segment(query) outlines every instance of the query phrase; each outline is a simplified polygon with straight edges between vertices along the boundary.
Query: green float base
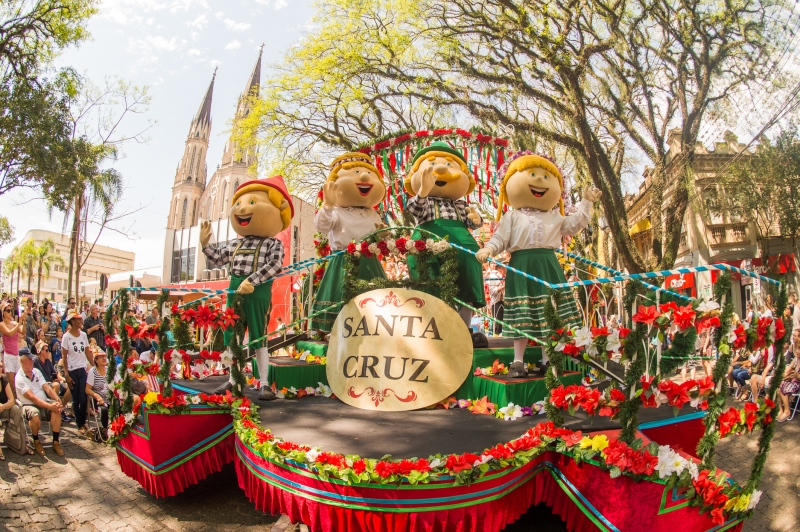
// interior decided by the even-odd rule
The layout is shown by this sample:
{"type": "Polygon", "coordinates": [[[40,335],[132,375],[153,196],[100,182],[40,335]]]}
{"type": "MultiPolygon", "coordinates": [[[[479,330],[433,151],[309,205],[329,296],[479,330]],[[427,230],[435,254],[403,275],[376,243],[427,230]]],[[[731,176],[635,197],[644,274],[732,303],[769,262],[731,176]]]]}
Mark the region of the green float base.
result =
{"type": "MultiPolygon", "coordinates": [[[[473,362],[470,374],[459,389],[453,394],[458,399],[479,399],[486,396],[490,402],[504,406],[511,402],[519,405],[528,406],[545,398],[547,393],[543,378],[512,380],[496,377],[474,376],[475,369],[489,367],[497,360],[509,366],[514,360],[513,347],[505,348],[478,348],[474,350],[473,362]]],[[[294,388],[317,387],[320,382],[328,384],[326,376],[326,366],[317,364],[309,364],[291,359],[276,358],[276,362],[271,362],[270,380],[278,389],[296,387],[294,388]]],[[[564,385],[579,384],[584,374],[581,367],[572,360],[568,360],[564,375],[560,379],[564,385]]],[[[324,342],[304,341],[296,343],[296,349],[301,352],[307,351],[316,356],[326,356],[328,344],[324,342]]],[[[542,359],[541,347],[527,347],[524,358],[525,363],[537,363],[542,359]]]]}

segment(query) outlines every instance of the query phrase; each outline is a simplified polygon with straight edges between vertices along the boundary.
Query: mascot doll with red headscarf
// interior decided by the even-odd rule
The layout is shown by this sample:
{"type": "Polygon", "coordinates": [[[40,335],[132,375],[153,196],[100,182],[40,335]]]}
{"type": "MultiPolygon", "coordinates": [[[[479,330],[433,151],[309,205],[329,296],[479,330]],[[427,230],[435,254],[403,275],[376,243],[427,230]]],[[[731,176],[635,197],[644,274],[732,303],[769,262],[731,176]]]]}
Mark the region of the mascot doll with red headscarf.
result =
{"type": "MultiPolygon", "coordinates": [[[[270,178],[245,182],[234,191],[229,219],[232,227],[240,237],[222,246],[209,245],[212,235],[210,223],[203,220],[200,229],[200,244],[210,266],[215,267],[229,266],[230,275],[229,289],[243,296],[243,307],[249,340],[254,340],[262,337],[266,332],[269,316],[272,292],[272,280],[281,270],[284,257],[283,243],[275,237],[289,226],[294,213],[292,201],[282,177],[276,176],[270,178]]],[[[276,398],[268,384],[269,354],[266,340],[262,340],[255,351],[258,374],[261,381],[259,400],[271,400],[276,398]]],[[[232,379],[216,392],[221,393],[232,388],[232,379]]]]}

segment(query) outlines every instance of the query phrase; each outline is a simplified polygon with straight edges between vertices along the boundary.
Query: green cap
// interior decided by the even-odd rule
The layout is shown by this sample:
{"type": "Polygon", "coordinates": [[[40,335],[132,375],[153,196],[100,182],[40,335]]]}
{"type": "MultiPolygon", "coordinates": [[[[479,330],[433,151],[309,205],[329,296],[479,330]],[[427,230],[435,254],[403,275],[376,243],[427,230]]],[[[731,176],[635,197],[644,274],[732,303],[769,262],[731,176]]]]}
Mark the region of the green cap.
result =
{"type": "Polygon", "coordinates": [[[437,141],[421,149],[415,154],[412,162],[412,166],[416,165],[417,160],[426,154],[432,152],[442,152],[447,153],[456,157],[462,161],[466,166],[467,162],[462,153],[445,142],[441,141],[437,141]]]}

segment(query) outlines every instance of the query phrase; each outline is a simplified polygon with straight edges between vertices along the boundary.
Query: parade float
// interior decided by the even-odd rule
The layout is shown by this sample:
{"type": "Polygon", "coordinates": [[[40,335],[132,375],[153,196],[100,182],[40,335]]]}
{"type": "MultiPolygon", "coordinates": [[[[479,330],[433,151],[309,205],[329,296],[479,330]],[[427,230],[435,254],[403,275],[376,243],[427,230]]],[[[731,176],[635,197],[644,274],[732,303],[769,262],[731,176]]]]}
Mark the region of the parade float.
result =
{"type": "MultiPolygon", "coordinates": [[[[417,152],[436,141],[447,142],[472,173],[472,199],[498,207],[507,142],[481,133],[447,129],[401,134],[362,149],[387,185],[378,212],[388,224],[339,250],[318,241],[319,258],[285,266],[274,278],[306,272],[311,303],[304,315],[286,329],[300,329],[316,317],[336,313],[326,340],[286,342],[281,331],[247,335],[242,291],[210,291],[187,305],[172,305],[171,320],[142,332],[126,321],[109,348],[127,355],[134,335],[153,334],[158,345],[158,361],[146,364],[126,356],[111,374],[111,436],[122,470],[156,497],[175,495],[233,460],[241,488],[258,509],[307,524],[313,531],[499,531],[541,502],[563,519],[568,530],[669,531],[739,530],[761,497],[758,485],[773,432],[774,399],[783,370],[784,322],[764,316],[734,328],[732,305],[726,300],[730,272],[756,277],[775,289],[779,309],[786,301],[785,287],[775,280],[723,264],[629,275],[569,253],[589,274],[560,282],[505,264],[507,278],[514,275],[543,286],[547,295],[538,310],[546,335],[533,335],[517,324],[503,323],[504,330],[525,341],[522,374],[511,377],[508,370],[520,358],[508,341],[492,339],[488,346],[477,347],[458,310],[463,308],[492,321],[484,311],[459,297],[458,254],[475,252],[425,228],[409,225],[402,185],[417,152]],[[726,408],[727,370],[734,350],[775,347],[776,377],[764,396],[737,408],[726,408]],[[734,479],[715,466],[714,446],[723,437],[761,430],[750,478],[734,479]],[[698,334],[710,331],[719,357],[712,376],[678,383],[669,378],[677,367],[693,357],[698,334]],[[652,284],[671,274],[718,271],[713,301],[695,300],[652,284]],[[342,299],[329,306],[313,305],[314,282],[326,274],[318,271],[335,256],[342,271],[342,299]],[[610,282],[616,285],[624,311],[618,322],[611,323],[580,294],[610,282]],[[362,260],[408,260],[416,263],[416,275],[398,280],[358,276],[362,260]],[[564,297],[580,301],[580,321],[562,322],[564,297]],[[254,347],[271,353],[253,364],[254,347]],[[135,395],[136,381],[148,383],[147,393],[135,395]],[[259,401],[267,387],[277,399],[259,401]],[[211,297],[224,298],[224,305],[206,303],[211,297]],[[175,340],[171,347],[166,334],[170,326],[175,340]],[[228,381],[231,389],[215,394],[228,381]]],[[[127,307],[131,291],[123,291],[105,318],[127,307]]],[[[158,304],[165,305],[170,294],[164,289],[158,304]]]]}

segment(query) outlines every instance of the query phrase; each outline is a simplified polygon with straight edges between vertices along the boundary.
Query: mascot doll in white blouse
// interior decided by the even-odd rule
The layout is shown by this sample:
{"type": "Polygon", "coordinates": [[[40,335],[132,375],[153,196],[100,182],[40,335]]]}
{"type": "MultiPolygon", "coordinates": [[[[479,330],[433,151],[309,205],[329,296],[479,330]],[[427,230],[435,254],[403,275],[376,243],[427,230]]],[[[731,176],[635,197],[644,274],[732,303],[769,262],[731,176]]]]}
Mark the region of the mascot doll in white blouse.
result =
{"type": "MultiPolygon", "coordinates": [[[[275,237],[289,226],[294,213],[292,201],[282,177],[276,176],[265,179],[248,181],[239,186],[234,193],[229,217],[232,228],[240,237],[222,246],[211,245],[212,230],[209,221],[202,221],[200,228],[200,244],[210,267],[230,267],[230,288],[243,296],[242,302],[249,341],[253,341],[264,336],[268,324],[272,292],[272,280],[281,271],[284,257],[284,248],[281,240],[275,237]]],[[[275,400],[275,394],[269,386],[268,374],[269,364],[269,353],[266,340],[261,340],[254,352],[261,384],[259,400],[275,400]]],[[[219,394],[232,388],[232,376],[230,381],[215,392],[219,394]]],[[[225,343],[230,343],[231,332],[226,332],[225,343]]]]}
{"type": "MultiPolygon", "coordinates": [[[[590,220],[592,204],[600,197],[601,191],[594,187],[586,188],[576,213],[564,216],[563,178],[559,168],[549,158],[522,151],[510,159],[500,189],[498,212],[499,226],[487,245],[477,253],[478,260],[482,262],[507,250],[511,253],[509,266],[554,284],[567,282],[564,273],[554,253],[561,245],[562,237],[574,235],[587,226],[590,220]],[[503,215],[503,207],[506,204],[513,208],[503,215]]],[[[546,337],[550,334],[542,312],[549,293],[547,287],[508,269],[504,302],[504,322],[534,337],[546,337]]],[[[514,338],[514,361],[509,369],[509,376],[519,378],[528,375],[523,359],[527,339],[512,331],[504,332],[504,336],[514,338]]],[[[580,314],[571,291],[566,289],[563,294],[558,311],[564,325],[580,324],[580,314]]],[[[547,358],[544,353],[543,367],[546,372],[547,358]]]]}
{"type": "MultiPolygon", "coordinates": [[[[385,197],[386,187],[377,169],[366,154],[353,152],[344,154],[333,160],[328,178],[323,187],[323,204],[315,216],[315,228],[327,236],[332,251],[344,250],[352,242],[359,242],[384,225],[375,208],[385,197]]],[[[314,312],[324,311],[312,318],[311,329],[329,333],[344,302],[344,272],[345,254],[340,254],[330,259],[317,292],[313,308],[314,312]],[[323,310],[335,305],[333,309],[323,310]]],[[[361,257],[358,275],[358,279],[369,280],[377,277],[385,278],[385,273],[378,259],[374,257],[361,257]]]]}

